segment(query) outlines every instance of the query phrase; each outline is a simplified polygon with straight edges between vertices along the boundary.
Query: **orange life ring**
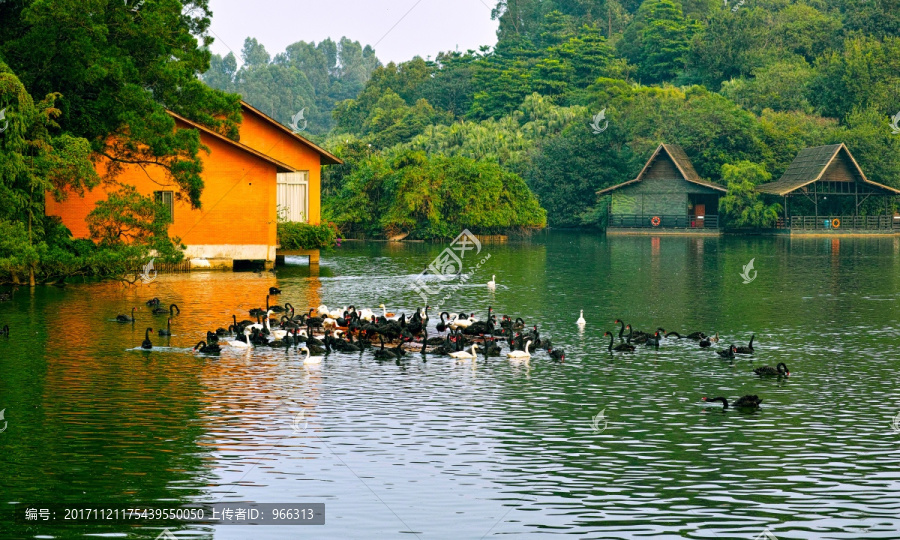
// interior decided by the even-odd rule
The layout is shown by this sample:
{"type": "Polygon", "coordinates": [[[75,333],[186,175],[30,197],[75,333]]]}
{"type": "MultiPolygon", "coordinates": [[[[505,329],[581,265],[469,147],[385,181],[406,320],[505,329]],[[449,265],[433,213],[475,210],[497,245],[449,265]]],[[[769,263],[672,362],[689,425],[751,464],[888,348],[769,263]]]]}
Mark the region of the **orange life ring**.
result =
{"type": "Polygon", "coordinates": [[[835,228],[839,228],[841,224],[841,223],[840,219],[836,218],[834,218],[831,223],[832,227],[835,228]]]}
{"type": "Polygon", "coordinates": [[[651,218],[651,224],[655,227],[659,226],[661,222],[661,220],[659,216],[655,216],[651,218]]]}

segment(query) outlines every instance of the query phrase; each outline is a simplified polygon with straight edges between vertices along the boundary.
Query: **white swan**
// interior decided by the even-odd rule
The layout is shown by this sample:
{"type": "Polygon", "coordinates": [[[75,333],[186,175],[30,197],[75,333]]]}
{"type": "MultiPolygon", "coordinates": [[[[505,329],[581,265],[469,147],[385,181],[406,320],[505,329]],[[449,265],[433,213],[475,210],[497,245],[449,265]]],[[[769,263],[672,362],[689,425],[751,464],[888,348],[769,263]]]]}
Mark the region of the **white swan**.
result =
{"type": "Polygon", "coordinates": [[[450,326],[453,329],[462,328],[466,328],[473,324],[477,320],[474,315],[466,318],[460,318],[457,314],[455,318],[451,321],[450,326]]]}
{"type": "Polygon", "coordinates": [[[514,350],[516,351],[510,351],[507,353],[507,357],[517,359],[531,358],[531,354],[528,351],[532,342],[531,340],[528,340],[525,346],[525,351],[514,350]]]}
{"type": "Polygon", "coordinates": [[[583,316],[583,310],[580,310],[580,315],[577,321],[576,322],[577,325],[582,326],[586,324],[586,322],[583,316]]]}
{"type": "Polygon", "coordinates": [[[237,348],[249,348],[252,346],[249,342],[249,336],[251,332],[249,328],[245,328],[244,335],[247,341],[235,340],[228,341],[225,343],[229,346],[237,348]]]}
{"type": "Polygon", "coordinates": [[[380,304],[379,307],[382,308],[384,317],[389,320],[399,320],[399,317],[397,316],[393,313],[387,313],[385,304],[380,304]]]}
{"type": "Polygon", "coordinates": [[[365,320],[371,322],[375,319],[374,313],[371,309],[367,308],[363,308],[360,312],[360,319],[365,320]]]}
{"type": "Polygon", "coordinates": [[[265,322],[265,326],[271,336],[277,340],[280,340],[286,336],[288,332],[285,330],[276,329],[276,330],[271,329],[270,325],[270,321],[267,315],[265,322]]]}
{"type": "Polygon", "coordinates": [[[308,348],[304,346],[300,348],[300,351],[306,351],[306,356],[303,361],[303,365],[319,364],[323,361],[323,356],[310,356],[310,352],[308,348]]]}
{"type": "Polygon", "coordinates": [[[476,352],[477,344],[473,344],[471,350],[472,352],[470,353],[464,350],[450,353],[451,358],[462,359],[473,359],[477,358],[476,352]]]}
{"type": "Polygon", "coordinates": [[[492,275],[492,279],[487,283],[487,287],[491,290],[496,290],[496,286],[495,275],[492,275]]]}
{"type": "Polygon", "coordinates": [[[255,323],[247,326],[246,328],[251,330],[255,328],[255,329],[262,330],[267,327],[269,318],[274,312],[270,310],[264,315],[265,319],[265,323],[255,323]]]}

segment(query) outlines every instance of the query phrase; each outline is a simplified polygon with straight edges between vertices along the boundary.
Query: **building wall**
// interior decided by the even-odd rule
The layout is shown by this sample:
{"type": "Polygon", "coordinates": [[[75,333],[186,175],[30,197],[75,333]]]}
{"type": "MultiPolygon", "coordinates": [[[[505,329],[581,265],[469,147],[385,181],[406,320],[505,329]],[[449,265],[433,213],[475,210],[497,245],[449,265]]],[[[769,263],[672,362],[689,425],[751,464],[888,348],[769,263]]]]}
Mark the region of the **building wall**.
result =
{"type": "MultiPolygon", "coordinates": [[[[188,257],[263,260],[274,261],[276,240],[276,169],[274,165],[202,132],[200,141],[211,150],[209,155],[202,151],[204,189],[201,198],[201,209],[191,209],[189,203],[176,201],[174,205],[174,221],[169,230],[170,236],[178,237],[188,246],[186,253],[188,257]]],[[[77,238],[89,237],[89,233],[85,219],[98,201],[106,199],[106,187],[100,186],[80,197],[72,193],[64,203],[58,203],[49,198],[46,211],[48,215],[58,215],[77,238]]],[[[118,183],[134,185],[139,193],[150,196],[156,191],[178,191],[178,187],[169,183],[160,168],[150,167],[145,170],[130,165],[116,178],[118,183]]],[[[98,173],[104,175],[107,170],[103,161],[97,164],[98,173]]]]}
{"type": "Polygon", "coordinates": [[[246,108],[242,108],[243,118],[240,134],[240,142],[260,152],[299,170],[308,171],[309,175],[308,193],[309,199],[309,211],[308,222],[312,224],[319,224],[321,220],[321,156],[317,151],[303,143],[289,133],[271,124],[272,120],[262,117],[258,113],[246,108]]]}
{"type": "Polygon", "coordinates": [[[822,181],[847,182],[861,181],[861,179],[844,151],[840,151],[835,159],[823,174],[822,181]]]}
{"type": "Polygon", "coordinates": [[[612,202],[611,214],[619,215],[623,214],[664,215],[688,215],[688,194],[719,194],[719,192],[681,179],[682,178],[647,178],[634,184],[618,189],[611,194],[612,202]]]}

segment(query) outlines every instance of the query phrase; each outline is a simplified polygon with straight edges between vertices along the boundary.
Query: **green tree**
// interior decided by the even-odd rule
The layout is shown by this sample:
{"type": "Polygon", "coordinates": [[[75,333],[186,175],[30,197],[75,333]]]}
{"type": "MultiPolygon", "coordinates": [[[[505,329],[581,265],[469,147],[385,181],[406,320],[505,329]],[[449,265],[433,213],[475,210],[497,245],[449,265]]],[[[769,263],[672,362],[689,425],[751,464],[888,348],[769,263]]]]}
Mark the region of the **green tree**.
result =
{"type": "Polygon", "coordinates": [[[61,133],[89,140],[92,150],[112,161],[111,178],[126,164],[161,167],[187,201],[199,208],[202,187],[199,136],[195,131],[174,136],[175,122],[164,112],[169,109],[235,138],[239,119],[238,97],[211,90],[197,79],[197,75],[209,69],[210,52],[204,47],[210,45],[208,0],[190,0],[186,2],[149,2],[136,9],[121,2],[6,2],[0,6],[3,22],[0,32],[0,55],[19,76],[28,92],[34,95],[60,94],[56,104],[61,113],[57,120],[61,133]]]}
{"type": "Polygon", "coordinates": [[[638,75],[647,82],[659,82],[671,79],[684,68],[692,36],[697,29],[695,24],[686,20],[682,12],[681,5],[677,0],[644,0],[634,19],[625,31],[623,37],[617,44],[620,53],[630,62],[638,66],[638,75]]]}
{"type": "Polygon", "coordinates": [[[855,108],[876,108],[884,112],[900,110],[900,94],[896,91],[900,86],[900,38],[886,38],[883,42],[870,38],[860,37],[846,40],[842,52],[835,51],[820,58],[816,64],[816,75],[810,83],[810,100],[821,114],[842,119],[855,108]]]}
{"type": "Polygon", "coordinates": [[[33,285],[35,281],[35,270],[38,260],[37,254],[44,235],[44,206],[47,193],[61,201],[69,191],[81,193],[99,182],[90,159],[90,146],[87,140],[67,135],[52,135],[61,112],[55,105],[60,95],[52,93],[36,104],[17,76],[0,61],[0,102],[5,113],[4,130],[0,135],[0,198],[0,221],[11,238],[0,251],[0,257],[6,261],[2,270],[7,277],[19,282],[25,272],[33,285]]]}
{"type": "Polygon", "coordinates": [[[816,73],[803,57],[795,56],[754,70],[752,78],[743,78],[727,81],[722,85],[721,94],[749,110],[759,114],[766,109],[777,111],[799,111],[811,113],[813,109],[808,99],[810,83],[816,73]]]}
{"type": "Polygon", "coordinates": [[[771,181],[771,174],[767,172],[763,165],[746,161],[741,161],[734,164],[725,164],[722,168],[722,179],[727,186],[727,194],[720,199],[719,210],[724,217],[728,226],[735,227],[773,227],[778,218],[778,212],[782,210],[781,206],[777,204],[767,205],[762,199],[760,194],[755,190],[755,186],[771,181]]]}

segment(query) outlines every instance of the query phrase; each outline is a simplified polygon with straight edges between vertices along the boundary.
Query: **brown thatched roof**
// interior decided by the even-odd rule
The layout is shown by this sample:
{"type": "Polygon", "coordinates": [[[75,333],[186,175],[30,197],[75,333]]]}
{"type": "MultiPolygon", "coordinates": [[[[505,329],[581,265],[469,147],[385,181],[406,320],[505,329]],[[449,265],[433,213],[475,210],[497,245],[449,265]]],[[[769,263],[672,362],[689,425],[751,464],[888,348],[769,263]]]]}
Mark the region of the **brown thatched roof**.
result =
{"type": "Polygon", "coordinates": [[[803,149],[797,156],[779,180],[757,186],[755,190],[764,193],[783,196],[819,180],[841,152],[845,152],[852,166],[858,174],[863,183],[888,191],[894,194],[900,194],[900,190],[868,180],[849,150],[844,143],[803,149]]]}
{"type": "Polygon", "coordinates": [[[704,180],[699,176],[685,152],[680,146],[671,144],[661,144],[652,155],[636,178],[632,180],[598,191],[597,194],[601,195],[638,182],[642,181],[644,176],[660,153],[663,152],[670,158],[686,181],[719,191],[726,192],[726,188],[715,183],[704,180]]]}

